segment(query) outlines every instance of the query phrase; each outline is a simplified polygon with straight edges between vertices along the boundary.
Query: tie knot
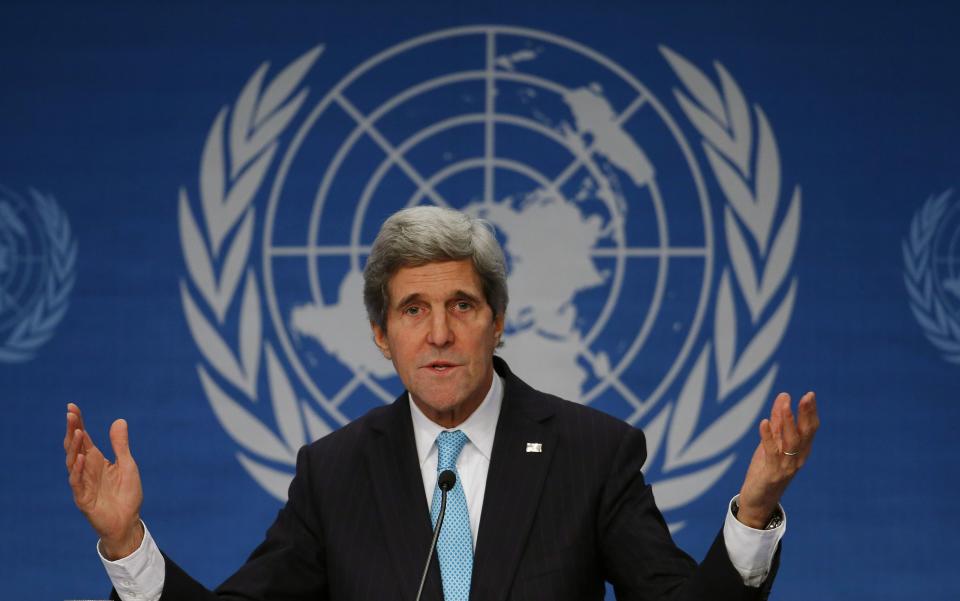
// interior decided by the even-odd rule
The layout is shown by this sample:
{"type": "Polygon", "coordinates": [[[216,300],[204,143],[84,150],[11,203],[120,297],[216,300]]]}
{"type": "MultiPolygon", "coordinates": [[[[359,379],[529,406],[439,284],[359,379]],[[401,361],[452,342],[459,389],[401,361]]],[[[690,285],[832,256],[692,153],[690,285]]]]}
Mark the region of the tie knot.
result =
{"type": "Polygon", "coordinates": [[[455,469],[457,458],[468,440],[468,438],[464,432],[458,430],[454,431],[444,431],[439,434],[437,439],[438,455],[438,472],[447,469],[455,469]]]}

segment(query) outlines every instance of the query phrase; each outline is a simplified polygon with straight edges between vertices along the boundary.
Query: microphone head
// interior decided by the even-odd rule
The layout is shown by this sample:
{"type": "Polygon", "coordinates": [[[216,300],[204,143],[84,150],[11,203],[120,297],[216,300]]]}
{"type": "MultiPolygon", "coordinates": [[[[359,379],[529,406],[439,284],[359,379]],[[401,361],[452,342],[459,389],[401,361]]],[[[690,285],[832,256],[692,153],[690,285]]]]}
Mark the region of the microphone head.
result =
{"type": "Polygon", "coordinates": [[[438,485],[441,491],[446,492],[450,491],[456,485],[456,474],[451,470],[443,470],[438,477],[438,485]]]}

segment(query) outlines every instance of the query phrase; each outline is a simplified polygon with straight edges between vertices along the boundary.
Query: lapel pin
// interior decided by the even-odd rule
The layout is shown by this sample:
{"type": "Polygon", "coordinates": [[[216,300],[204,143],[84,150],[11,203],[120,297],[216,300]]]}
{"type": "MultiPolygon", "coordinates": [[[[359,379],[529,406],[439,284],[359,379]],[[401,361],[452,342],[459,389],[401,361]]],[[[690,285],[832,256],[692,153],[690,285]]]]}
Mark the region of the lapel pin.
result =
{"type": "Polygon", "coordinates": [[[542,453],[542,443],[528,442],[526,444],[526,453],[542,453]]]}

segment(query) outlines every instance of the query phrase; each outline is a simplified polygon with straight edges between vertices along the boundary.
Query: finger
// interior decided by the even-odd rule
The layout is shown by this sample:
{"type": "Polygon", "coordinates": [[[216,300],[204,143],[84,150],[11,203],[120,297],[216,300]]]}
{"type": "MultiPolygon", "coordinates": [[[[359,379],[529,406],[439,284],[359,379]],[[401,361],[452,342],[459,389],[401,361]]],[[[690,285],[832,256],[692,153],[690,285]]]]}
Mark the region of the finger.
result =
{"type": "Polygon", "coordinates": [[[117,419],[111,426],[109,436],[110,434],[111,443],[115,457],[115,461],[120,462],[124,462],[132,460],[129,443],[128,423],[123,419],[117,419]]]}
{"type": "Polygon", "coordinates": [[[67,411],[75,415],[78,421],[78,427],[81,429],[85,429],[82,413],[79,407],[75,404],[71,402],[67,404],[67,411]]]}
{"type": "Polygon", "coordinates": [[[801,436],[806,440],[811,440],[819,426],[819,419],[816,401],[816,396],[814,392],[808,392],[803,397],[798,405],[798,428],[801,436]]]}
{"type": "Polygon", "coordinates": [[[779,393],[775,399],[771,411],[770,423],[773,436],[777,443],[782,446],[782,435],[783,421],[782,408],[785,402],[789,406],[790,398],[787,393],[779,393]]]}
{"type": "Polygon", "coordinates": [[[783,425],[782,438],[782,449],[786,455],[788,452],[792,457],[804,449],[801,448],[801,440],[790,404],[788,401],[782,408],[783,415],[782,420],[783,425]]]}
{"type": "Polygon", "coordinates": [[[77,428],[77,420],[75,415],[68,411],[66,414],[66,429],[63,442],[65,452],[68,451],[73,439],[73,433],[77,428]]]}
{"type": "Polygon", "coordinates": [[[75,502],[79,503],[85,490],[83,486],[83,474],[85,462],[84,456],[80,455],[74,463],[69,474],[69,483],[73,492],[75,502]]]}
{"type": "Polygon", "coordinates": [[[82,418],[80,417],[79,408],[73,403],[67,403],[66,422],[66,429],[64,439],[64,448],[66,450],[72,440],[73,431],[79,428],[82,429],[82,418]]]}
{"type": "Polygon", "coordinates": [[[770,420],[764,418],[761,422],[759,427],[761,442],[765,452],[768,457],[776,457],[779,453],[778,443],[775,438],[770,420]]]}
{"type": "Polygon", "coordinates": [[[81,447],[83,437],[81,430],[77,429],[73,431],[73,435],[67,448],[66,455],[66,467],[68,471],[72,471],[73,468],[81,447]]]}

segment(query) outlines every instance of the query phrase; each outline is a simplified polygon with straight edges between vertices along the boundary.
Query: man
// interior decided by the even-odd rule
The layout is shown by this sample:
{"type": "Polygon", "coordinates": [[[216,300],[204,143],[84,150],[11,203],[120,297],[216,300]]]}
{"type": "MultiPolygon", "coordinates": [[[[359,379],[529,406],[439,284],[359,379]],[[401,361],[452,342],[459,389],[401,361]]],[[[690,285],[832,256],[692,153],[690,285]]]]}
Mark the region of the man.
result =
{"type": "MultiPolygon", "coordinates": [[[[770,419],[760,423],[760,440],[742,487],[712,548],[699,566],[675,546],[640,471],[646,455],[643,433],[603,413],[537,391],[524,384],[494,352],[503,332],[507,300],[505,259],[488,225],[460,213],[430,206],[401,211],[387,220],[374,243],[364,274],[364,298],[376,345],[393,364],[408,393],[301,450],[287,502],[261,544],[240,570],[215,591],[223,599],[414,599],[439,506],[438,472],[448,469],[456,473],[437,552],[427,578],[423,599],[572,599],[602,599],[605,581],[612,582],[619,599],[749,599],[766,597],[775,569],[774,555],[785,526],[778,501],[808,454],[819,422],[812,392],[801,398],[796,422],[785,393],[775,400],[770,419]]],[[[101,538],[98,547],[121,599],[217,599],[160,552],[139,517],[143,489],[129,449],[126,422],[117,419],[109,431],[117,462],[107,463],[85,430],[78,407],[69,405],[64,446],[74,500],[101,538]]]]}

